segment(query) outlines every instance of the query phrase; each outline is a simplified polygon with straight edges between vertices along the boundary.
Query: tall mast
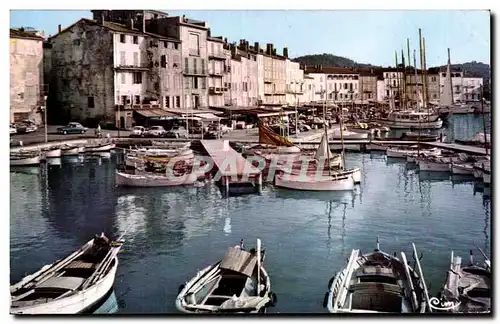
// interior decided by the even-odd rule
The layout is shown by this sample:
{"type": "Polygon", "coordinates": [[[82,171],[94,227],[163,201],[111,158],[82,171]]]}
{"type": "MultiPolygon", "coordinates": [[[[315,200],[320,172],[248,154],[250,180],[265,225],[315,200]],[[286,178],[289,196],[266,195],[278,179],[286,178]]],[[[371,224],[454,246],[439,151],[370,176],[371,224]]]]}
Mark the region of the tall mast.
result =
{"type": "MultiPolygon", "coordinates": [[[[411,63],[410,49],[410,45],[409,38],[407,38],[407,48],[408,60],[409,64],[411,64],[410,61],[411,63]]],[[[416,70],[416,66],[414,63],[414,67],[416,70]]],[[[408,105],[410,100],[408,100],[409,101],[407,103],[408,105]]],[[[409,96],[408,96],[408,99],[411,97],[409,96]]],[[[415,81],[416,83],[416,80],[415,81]]]]}
{"type": "MultiPolygon", "coordinates": [[[[414,50],[414,54],[413,56],[414,60],[415,72],[415,86],[417,99],[419,95],[419,92],[417,84],[417,77],[416,58],[416,50],[414,50]]],[[[419,150],[420,144],[419,146],[420,141],[421,125],[421,119],[419,115],[419,125],[417,141],[417,158],[419,155],[419,150]]],[[[418,103],[418,99],[417,100],[417,108],[420,108],[418,103]]]]}
{"type": "Polygon", "coordinates": [[[403,77],[402,89],[403,94],[402,97],[402,104],[404,108],[405,111],[406,109],[406,71],[405,60],[403,50],[401,50],[402,65],[403,71],[403,77]]]}
{"type": "Polygon", "coordinates": [[[425,88],[424,80],[423,75],[423,68],[424,70],[423,61],[423,53],[422,48],[423,46],[422,41],[421,30],[419,27],[419,41],[420,59],[421,76],[422,84],[422,92],[423,106],[426,107],[426,103],[425,105],[426,100],[425,95],[425,91],[423,91],[423,88],[425,88]]]}
{"type": "MultiPolygon", "coordinates": [[[[399,98],[399,106],[401,109],[401,105],[400,88],[400,82],[399,71],[398,62],[397,51],[395,51],[395,55],[396,73],[396,80],[397,92],[396,92],[399,98]]],[[[394,97],[396,97],[395,95],[394,97]]]]}
{"type": "Polygon", "coordinates": [[[429,100],[428,83],[428,76],[426,62],[426,52],[425,37],[423,37],[423,67],[424,79],[424,83],[425,103],[425,107],[428,107],[429,100]]]}
{"type": "Polygon", "coordinates": [[[451,69],[450,49],[450,48],[447,49],[448,53],[448,57],[447,70],[447,77],[449,77],[450,81],[449,83],[450,85],[451,102],[453,106],[454,101],[453,90],[452,78],[451,69]]]}
{"type": "Polygon", "coordinates": [[[482,84],[480,88],[481,90],[481,107],[483,119],[484,140],[485,144],[485,150],[487,156],[488,154],[487,139],[486,124],[484,110],[484,101],[483,92],[483,88],[482,84]]]}
{"type": "Polygon", "coordinates": [[[343,105],[341,105],[340,118],[340,126],[341,144],[341,149],[342,147],[341,155],[342,169],[346,168],[345,167],[344,150],[345,150],[344,146],[343,133],[343,105]]]}

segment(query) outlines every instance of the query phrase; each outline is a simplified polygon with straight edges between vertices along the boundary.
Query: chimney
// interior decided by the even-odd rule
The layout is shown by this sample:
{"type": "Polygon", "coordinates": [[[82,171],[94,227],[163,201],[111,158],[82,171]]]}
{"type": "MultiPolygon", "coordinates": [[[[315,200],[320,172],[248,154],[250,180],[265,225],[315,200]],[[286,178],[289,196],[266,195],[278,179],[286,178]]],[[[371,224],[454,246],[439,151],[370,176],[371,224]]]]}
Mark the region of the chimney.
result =
{"type": "Polygon", "coordinates": [[[209,28],[207,31],[207,36],[210,37],[211,37],[211,31],[209,28]]]}
{"type": "Polygon", "coordinates": [[[235,56],[236,54],[236,44],[234,43],[235,44],[231,44],[230,47],[231,52],[231,56],[235,56]]]}
{"type": "Polygon", "coordinates": [[[274,47],[272,50],[272,55],[275,56],[277,55],[277,51],[274,47]]]}
{"type": "Polygon", "coordinates": [[[249,42],[247,41],[245,41],[245,51],[248,52],[249,50],[249,42]]]}
{"type": "Polygon", "coordinates": [[[60,23],[58,26],[58,33],[61,33],[62,29],[60,23]]]}
{"type": "Polygon", "coordinates": [[[227,44],[227,38],[224,38],[224,43],[227,44]]]}
{"type": "Polygon", "coordinates": [[[288,49],[289,48],[285,47],[283,49],[283,56],[286,58],[288,58],[288,49]]]}
{"type": "Polygon", "coordinates": [[[267,55],[271,55],[272,53],[272,44],[268,43],[267,42],[266,53],[267,55]]]}
{"type": "Polygon", "coordinates": [[[260,51],[259,42],[255,42],[254,45],[255,50],[259,53],[260,51]]]}

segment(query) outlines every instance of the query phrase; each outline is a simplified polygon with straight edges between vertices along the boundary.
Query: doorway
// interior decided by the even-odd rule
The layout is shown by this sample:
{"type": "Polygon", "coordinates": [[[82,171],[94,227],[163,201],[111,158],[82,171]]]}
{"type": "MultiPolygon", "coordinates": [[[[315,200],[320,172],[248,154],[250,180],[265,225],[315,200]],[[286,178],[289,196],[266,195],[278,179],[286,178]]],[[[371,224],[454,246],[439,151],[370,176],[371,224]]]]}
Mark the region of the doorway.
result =
{"type": "Polygon", "coordinates": [[[194,95],[194,109],[198,109],[200,105],[200,100],[198,95],[194,95]]]}

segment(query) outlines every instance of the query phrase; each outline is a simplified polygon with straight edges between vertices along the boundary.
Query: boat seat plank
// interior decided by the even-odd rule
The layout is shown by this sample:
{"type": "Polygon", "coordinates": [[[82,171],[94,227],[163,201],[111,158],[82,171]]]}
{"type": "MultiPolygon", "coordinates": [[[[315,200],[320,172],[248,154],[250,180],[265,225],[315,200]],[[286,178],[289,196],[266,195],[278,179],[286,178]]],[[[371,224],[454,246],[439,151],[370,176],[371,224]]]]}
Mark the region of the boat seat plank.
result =
{"type": "Polygon", "coordinates": [[[224,258],[221,262],[219,268],[234,271],[245,275],[251,277],[255,268],[257,260],[256,256],[248,252],[234,247],[230,247],[227,252],[224,258]]]}
{"type": "Polygon", "coordinates": [[[95,269],[97,264],[88,262],[81,261],[79,260],[75,260],[68,264],[65,268],[70,269],[76,269],[80,268],[85,269],[95,269]]]}
{"type": "Polygon", "coordinates": [[[357,273],[358,278],[359,277],[366,276],[378,276],[395,277],[395,276],[392,269],[391,268],[381,267],[375,267],[367,266],[369,267],[364,267],[360,269],[357,273]]]}
{"type": "Polygon", "coordinates": [[[397,285],[390,284],[386,283],[372,282],[360,282],[362,283],[358,283],[352,284],[349,288],[349,290],[357,293],[366,291],[373,292],[384,292],[396,294],[403,294],[403,288],[397,285]]]}
{"type": "Polygon", "coordinates": [[[52,288],[61,289],[74,290],[80,287],[86,279],[85,278],[75,277],[53,277],[35,286],[35,288],[52,288]]]}

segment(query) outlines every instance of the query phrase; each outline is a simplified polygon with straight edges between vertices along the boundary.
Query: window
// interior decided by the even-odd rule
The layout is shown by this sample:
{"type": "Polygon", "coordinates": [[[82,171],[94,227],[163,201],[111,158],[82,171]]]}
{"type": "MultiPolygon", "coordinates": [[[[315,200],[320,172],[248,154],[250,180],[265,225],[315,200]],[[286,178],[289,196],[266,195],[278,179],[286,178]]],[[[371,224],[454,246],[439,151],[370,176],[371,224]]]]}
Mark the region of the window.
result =
{"type": "Polygon", "coordinates": [[[199,49],[200,47],[199,36],[198,34],[190,33],[189,36],[189,54],[192,55],[198,56],[200,55],[200,51],[199,49]]]}
{"type": "Polygon", "coordinates": [[[201,73],[204,74],[205,74],[205,60],[203,59],[201,59],[201,73]]]}
{"type": "Polygon", "coordinates": [[[126,64],[126,52],[124,51],[120,51],[120,65],[125,66],[126,64]]]}
{"type": "Polygon", "coordinates": [[[128,97],[129,96],[124,95],[122,96],[121,97],[122,101],[122,105],[126,105],[126,104],[130,103],[128,97]]]}
{"type": "Polygon", "coordinates": [[[176,96],[175,100],[176,104],[176,107],[179,108],[180,108],[180,96],[176,96]]]}
{"type": "Polygon", "coordinates": [[[185,61],[185,68],[184,66],[185,71],[188,71],[189,69],[189,60],[186,56],[185,61]]]}
{"type": "Polygon", "coordinates": [[[389,90],[386,90],[386,96],[389,96],[389,90]]]}
{"type": "Polygon", "coordinates": [[[165,96],[164,99],[165,104],[165,108],[170,108],[170,98],[169,96],[165,96]]]}
{"type": "Polygon", "coordinates": [[[138,36],[133,36],[133,44],[138,44],[138,36]]]}
{"type": "Polygon", "coordinates": [[[194,74],[197,74],[197,59],[195,58],[193,58],[193,70],[194,74]]]}
{"type": "Polygon", "coordinates": [[[349,83],[349,91],[353,91],[353,84],[351,83],[349,83]]]}
{"type": "Polygon", "coordinates": [[[170,75],[166,75],[164,81],[165,79],[165,88],[168,89],[169,89],[170,84],[169,80],[170,82],[169,78],[170,80],[170,75]]]}
{"type": "Polygon", "coordinates": [[[442,77],[446,77],[446,73],[442,73],[442,77]]]}
{"type": "Polygon", "coordinates": [[[309,90],[312,90],[312,87],[310,83],[309,86],[309,90]]]}
{"type": "Polygon", "coordinates": [[[73,45],[79,46],[80,44],[80,39],[77,39],[73,40],[73,45]]]}
{"type": "Polygon", "coordinates": [[[135,97],[134,95],[135,101],[134,100],[135,104],[140,104],[141,103],[140,100],[140,96],[139,95],[135,95],[135,97]]]}
{"type": "Polygon", "coordinates": [[[126,43],[126,35],[122,34],[120,34],[120,42],[122,43],[126,43]]]}
{"type": "Polygon", "coordinates": [[[185,83],[185,89],[190,89],[190,81],[191,79],[186,77],[185,79],[184,77],[185,83]]]}
{"type": "Polygon", "coordinates": [[[436,99],[437,97],[437,95],[435,94],[433,94],[433,98],[436,99]]]}
{"type": "Polygon", "coordinates": [[[347,90],[348,88],[348,83],[344,83],[344,89],[347,90]]]}
{"type": "Polygon", "coordinates": [[[211,53],[214,54],[215,54],[214,47],[214,43],[211,43],[211,53]]]}
{"type": "Polygon", "coordinates": [[[205,78],[201,78],[201,87],[202,89],[206,89],[206,80],[205,78]]]}
{"type": "Polygon", "coordinates": [[[126,73],[121,73],[121,84],[126,84],[126,73]]]}
{"type": "Polygon", "coordinates": [[[198,79],[197,77],[193,77],[193,86],[194,84],[193,88],[195,89],[198,89],[198,79]]]}
{"type": "Polygon", "coordinates": [[[138,52],[134,52],[133,55],[133,62],[134,66],[139,66],[139,59],[138,52]]]}
{"type": "Polygon", "coordinates": [[[161,67],[166,68],[167,64],[166,55],[161,55],[160,64],[161,67]]]}
{"type": "Polygon", "coordinates": [[[371,93],[368,93],[368,99],[371,99],[371,93]]]}
{"type": "Polygon", "coordinates": [[[176,50],[180,49],[178,47],[179,44],[178,43],[174,43],[174,49],[176,50]]]}
{"type": "Polygon", "coordinates": [[[142,72],[134,72],[133,75],[133,84],[142,84],[142,72]]]}
{"type": "Polygon", "coordinates": [[[94,97],[90,96],[88,98],[88,108],[95,108],[94,97]]]}
{"type": "Polygon", "coordinates": [[[167,49],[168,47],[168,43],[169,42],[165,41],[162,43],[164,44],[164,48],[167,49]]]}
{"type": "Polygon", "coordinates": [[[432,82],[436,82],[436,78],[434,75],[431,79],[432,82]]]}

